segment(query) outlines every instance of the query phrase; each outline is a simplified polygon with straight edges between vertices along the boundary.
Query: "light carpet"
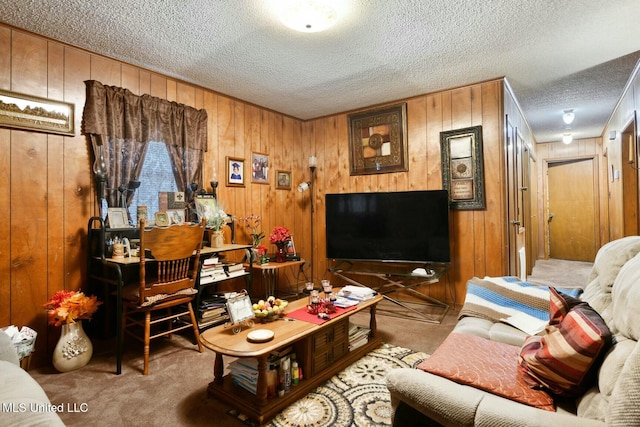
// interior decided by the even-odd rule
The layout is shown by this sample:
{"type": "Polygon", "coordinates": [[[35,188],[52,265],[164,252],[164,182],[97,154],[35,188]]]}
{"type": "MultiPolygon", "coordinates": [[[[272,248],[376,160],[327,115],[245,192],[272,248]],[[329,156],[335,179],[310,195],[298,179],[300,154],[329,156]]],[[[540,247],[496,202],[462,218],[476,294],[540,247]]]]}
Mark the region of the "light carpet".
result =
{"type": "MultiPolygon", "coordinates": [[[[369,353],[312,391],[305,397],[295,402],[275,417],[267,426],[272,427],[312,426],[317,427],[329,427],[358,426],[367,427],[392,425],[390,395],[386,387],[386,376],[392,369],[414,367],[427,358],[428,354],[387,344],[369,353]]],[[[246,425],[254,425],[251,420],[245,420],[246,425]]],[[[231,411],[239,418],[244,418],[241,414],[231,411]]]]}

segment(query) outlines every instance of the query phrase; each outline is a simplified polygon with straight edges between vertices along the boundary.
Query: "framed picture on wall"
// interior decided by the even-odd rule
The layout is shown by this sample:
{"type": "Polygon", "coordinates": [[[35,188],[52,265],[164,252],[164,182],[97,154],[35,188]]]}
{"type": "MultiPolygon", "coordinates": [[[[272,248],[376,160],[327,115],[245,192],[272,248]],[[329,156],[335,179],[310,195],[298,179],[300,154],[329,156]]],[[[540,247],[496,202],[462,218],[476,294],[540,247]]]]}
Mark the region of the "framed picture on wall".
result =
{"type": "Polygon", "coordinates": [[[449,191],[449,201],[452,209],[464,210],[485,209],[482,137],[482,126],[477,126],[442,132],[440,134],[443,188],[449,191]]]}
{"type": "Polygon", "coordinates": [[[252,174],[252,182],[256,183],[267,184],[269,183],[268,177],[269,167],[269,156],[266,154],[254,152],[252,155],[252,162],[251,166],[252,174]]]}
{"type": "Polygon", "coordinates": [[[226,157],[226,174],[227,178],[226,185],[229,186],[244,187],[244,159],[233,157],[226,157]]]}
{"type": "Polygon", "coordinates": [[[276,187],[277,189],[281,189],[290,190],[291,188],[291,172],[289,171],[284,171],[278,170],[276,173],[276,187]]]}
{"type": "Polygon", "coordinates": [[[72,136],[75,134],[74,127],[74,104],[60,101],[54,101],[47,98],[38,97],[12,92],[0,90],[0,126],[4,127],[20,129],[72,136]]]}
{"type": "Polygon", "coordinates": [[[407,134],[406,102],[381,108],[348,115],[349,133],[350,176],[404,171],[408,171],[407,160],[408,155],[407,134]]]}

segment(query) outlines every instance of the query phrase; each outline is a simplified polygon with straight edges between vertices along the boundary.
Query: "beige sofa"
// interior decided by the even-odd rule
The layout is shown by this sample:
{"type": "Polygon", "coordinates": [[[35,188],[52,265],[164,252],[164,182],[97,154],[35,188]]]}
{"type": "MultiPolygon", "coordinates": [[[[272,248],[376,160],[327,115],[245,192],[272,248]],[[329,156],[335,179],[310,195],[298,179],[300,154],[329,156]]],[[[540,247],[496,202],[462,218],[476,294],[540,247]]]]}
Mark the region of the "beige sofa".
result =
{"type": "Polygon", "coordinates": [[[65,426],[62,422],[41,386],[24,370],[20,366],[17,352],[8,335],[0,330],[0,425],[4,427],[13,426],[65,426]]]}
{"type": "MultiPolygon", "coordinates": [[[[394,426],[454,425],[505,426],[640,426],[640,317],[640,236],[631,236],[608,243],[599,250],[587,285],[581,299],[588,302],[603,318],[613,334],[613,344],[598,369],[597,384],[575,400],[556,401],[556,412],[545,411],[479,390],[418,369],[405,368],[392,371],[387,378],[387,386],[390,392],[394,411],[394,426]]],[[[527,335],[503,323],[495,323],[485,319],[466,317],[460,320],[454,331],[470,334],[519,346],[527,335]]]]}

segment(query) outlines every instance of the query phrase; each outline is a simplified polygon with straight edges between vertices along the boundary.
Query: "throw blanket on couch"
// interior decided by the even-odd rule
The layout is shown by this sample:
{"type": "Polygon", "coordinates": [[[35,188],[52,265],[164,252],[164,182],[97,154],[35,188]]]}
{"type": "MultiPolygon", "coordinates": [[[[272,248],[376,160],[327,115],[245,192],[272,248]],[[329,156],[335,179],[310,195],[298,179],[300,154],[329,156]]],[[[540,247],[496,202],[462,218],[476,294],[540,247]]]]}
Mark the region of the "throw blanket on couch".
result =
{"type": "MultiPolygon", "coordinates": [[[[517,278],[512,276],[503,277],[486,277],[482,279],[475,277],[467,282],[467,291],[464,304],[457,319],[467,316],[483,318],[496,322],[503,322],[508,323],[530,334],[534,334],[544,329],[549,320],[549,287],[521,281],[517,278]]],[[[558,289],[563,293],[577,297],[581,291],[580,289],[558,289]]]]}

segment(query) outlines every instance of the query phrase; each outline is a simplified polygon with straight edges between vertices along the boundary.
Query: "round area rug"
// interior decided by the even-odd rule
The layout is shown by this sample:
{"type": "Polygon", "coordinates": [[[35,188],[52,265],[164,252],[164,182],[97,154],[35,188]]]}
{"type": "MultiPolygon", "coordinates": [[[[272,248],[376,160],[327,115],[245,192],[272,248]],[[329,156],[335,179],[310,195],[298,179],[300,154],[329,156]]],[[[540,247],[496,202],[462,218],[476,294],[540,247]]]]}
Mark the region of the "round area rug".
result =
{"type": "Polygon", "coordinates": [[[371,352],[333,377],[324,384],[318,387],[306,396],[288,407],[274,418],[269,425],[275,427],[306,426],[325,427],[359,426],[363,427],[380,426],[390,426],[392,413],[389,393],[386,387],[386,374],[392,370],[403,367],[414,367],[429,356],[424,353],[390,345],[385,345],[371,352]]]}

